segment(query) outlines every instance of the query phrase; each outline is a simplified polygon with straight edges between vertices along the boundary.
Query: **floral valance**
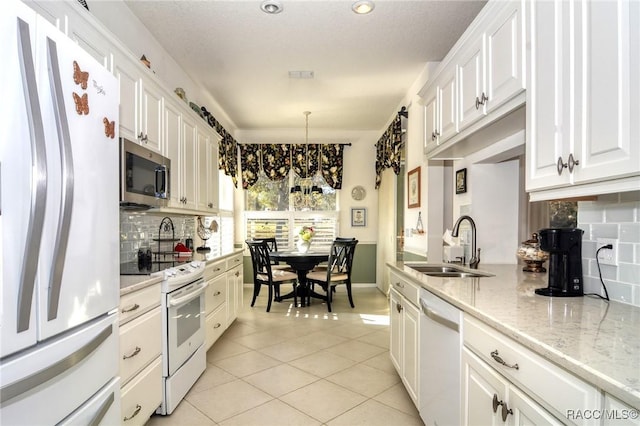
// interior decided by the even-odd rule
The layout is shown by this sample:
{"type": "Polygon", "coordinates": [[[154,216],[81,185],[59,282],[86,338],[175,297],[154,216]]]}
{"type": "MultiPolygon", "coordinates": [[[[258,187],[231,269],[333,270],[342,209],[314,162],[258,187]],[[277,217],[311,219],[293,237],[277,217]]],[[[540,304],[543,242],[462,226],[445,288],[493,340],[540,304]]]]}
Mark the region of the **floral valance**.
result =
{"type": "Polygon", "coordinates": [[[402,114],[399,113],[383,134],[376,144],[376,161],[375,165],[376,173],[375,189],[379,188],[381,181],[381,176],[384,169],[391,168],[397,176],[400,172],[403,140],[402,139],[402,123],[401,118],[402,114]]]}
{"type": "Polygon", "coordinates": [[[270,180],[277,181],[285,179],[292,169],[301,178],[311,177],[320,170],[326,182],[334,189],[341,189],[342,183],[344,145],[340,144],[240,144],[240,148],[242,175],[242,187],[246,189],[253,185],[257,180],[261,168],[270,180]]]}
{"type": "Polygon", "coordinates": [[[218,164],[219,170],[223,170],[225,174],[231,177],[235,187],[237,188],[237,155],[238,143],[224,128],[204,106],[201,108],[203,117],[207,122],[221,137],[218,147],[218,164]]]}

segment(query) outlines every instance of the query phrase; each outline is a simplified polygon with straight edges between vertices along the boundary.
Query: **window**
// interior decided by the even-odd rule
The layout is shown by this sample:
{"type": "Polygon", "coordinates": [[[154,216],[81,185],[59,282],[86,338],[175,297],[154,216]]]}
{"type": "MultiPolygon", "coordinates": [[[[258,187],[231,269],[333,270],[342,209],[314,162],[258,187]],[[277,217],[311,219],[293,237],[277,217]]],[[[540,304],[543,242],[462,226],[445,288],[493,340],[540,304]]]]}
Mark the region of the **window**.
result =
{"type": "Polygon", "coordinates": [[[316,249],[321,250],[328,249],[338,233],[338,215],[336,203],[337,192],[327,184],[321,176],[317,175],[312,179],[301,179],[292,172],[289,178],[278,182],[270,181],[266,176],[261,175],[257,182],[245,192],[245,227],[247,239],[256,239],[270,237],[276,237],[278,249],[287,250],[294,249],[297,238],[296,230],[303,226],[313,226],[316,232],[312,242],[312,250],[316,249]],[[323,194],[304,193],[305,189],[310,189],[315,184],[323,189],[323,194]],[[295,185],[300,185],[302,191],[298,194],[290,194],[290,188],[295,185]]]}

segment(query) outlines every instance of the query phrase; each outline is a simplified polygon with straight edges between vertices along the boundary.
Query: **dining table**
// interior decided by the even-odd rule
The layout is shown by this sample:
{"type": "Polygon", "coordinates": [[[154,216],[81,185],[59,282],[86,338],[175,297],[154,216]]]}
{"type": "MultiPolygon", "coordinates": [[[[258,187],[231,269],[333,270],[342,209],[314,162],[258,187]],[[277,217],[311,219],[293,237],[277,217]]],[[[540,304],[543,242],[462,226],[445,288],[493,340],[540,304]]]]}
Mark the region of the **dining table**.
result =
{"type": "Polygon", "coordinates": [[[329,251],[308,251],[304,253],[297,251],[275,251],[269,253],[270,258],[279,262],[283,262],[289,265],[298,274],[298,287],[289,293],[279,297],[279,301],[291,298],[295,295],[299,296],[301,300],[301,306],[306,306],[306,300],[310,297],[316,298],[322,300],[326,300],[326,296],[317,293],[308,287],[306,276],[308,272],[314,269],[319,263],[328,261],[329,255],[329,251]]]}

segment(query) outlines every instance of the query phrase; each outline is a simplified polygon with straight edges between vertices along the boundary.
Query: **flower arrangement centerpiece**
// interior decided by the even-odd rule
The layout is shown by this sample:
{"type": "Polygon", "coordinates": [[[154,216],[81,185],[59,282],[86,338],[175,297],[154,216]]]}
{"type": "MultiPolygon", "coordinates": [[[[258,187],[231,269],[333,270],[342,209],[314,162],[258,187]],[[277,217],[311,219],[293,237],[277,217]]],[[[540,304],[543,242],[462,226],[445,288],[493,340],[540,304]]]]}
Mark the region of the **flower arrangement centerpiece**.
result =
{"type": "Polygon", "coordinates": [[[297,245],[298,251],[302,253],[306,253],[309,249],[310,245],[312,239],[315,234],[314,228],[309,226],[302,226],[298,231],[298,238],[297,245]]]}

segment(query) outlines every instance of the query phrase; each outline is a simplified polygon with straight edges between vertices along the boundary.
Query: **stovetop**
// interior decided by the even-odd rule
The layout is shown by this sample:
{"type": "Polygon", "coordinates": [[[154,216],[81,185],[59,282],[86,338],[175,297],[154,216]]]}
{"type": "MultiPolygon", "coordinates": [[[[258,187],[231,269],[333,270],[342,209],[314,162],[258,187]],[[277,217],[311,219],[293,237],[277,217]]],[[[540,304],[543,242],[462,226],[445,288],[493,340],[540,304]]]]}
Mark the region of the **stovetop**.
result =
{"type": "Polygon", "coordinates": [[[120,264],[120,275],[149,275],[153,273],[162,271],[166,269],[180,266],[190,262],[191,258],[183,260],[178,259],[173,261],[155,261],[147,263],[134,261],[120,264]]]}

